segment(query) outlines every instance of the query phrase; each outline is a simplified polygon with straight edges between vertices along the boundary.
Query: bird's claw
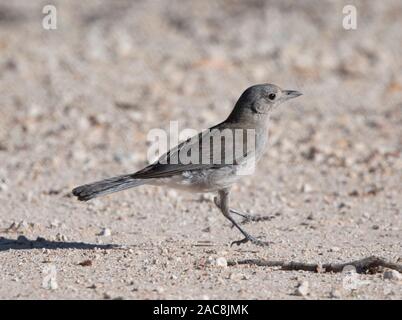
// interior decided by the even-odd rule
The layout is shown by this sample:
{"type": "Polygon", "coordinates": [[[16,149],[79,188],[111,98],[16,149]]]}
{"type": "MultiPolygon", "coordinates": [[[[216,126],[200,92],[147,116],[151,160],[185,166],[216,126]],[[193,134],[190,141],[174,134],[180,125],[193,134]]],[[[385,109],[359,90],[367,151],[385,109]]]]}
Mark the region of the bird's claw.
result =
{"type": "Polygon", "coordinates": [[[268,242],[262,241],[254,237],[250,236],[246,236],[246,237],[240,240],[233,241],[230,246],[232,247],[235,243],[238,247],[241,243],[242,244],[249,242],[249,241],[254,244],[260,246],[267,246],[271,244],[268,242]]]}

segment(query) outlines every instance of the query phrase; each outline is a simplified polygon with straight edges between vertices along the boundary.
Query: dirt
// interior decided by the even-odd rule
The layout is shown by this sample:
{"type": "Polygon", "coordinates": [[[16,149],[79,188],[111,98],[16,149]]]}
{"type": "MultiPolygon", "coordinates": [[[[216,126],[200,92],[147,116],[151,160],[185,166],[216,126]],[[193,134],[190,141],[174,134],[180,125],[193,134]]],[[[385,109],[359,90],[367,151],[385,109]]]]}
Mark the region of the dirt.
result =
{"type": "Polygon", "coordinates": [[[42,1],[3,1],[0,9],[0,299],[328,299],[402,299],[402,285],[397,273],[380,269],[373,273],[285,271],[274,267],[228,264],[224,262],[251,259],[308,263],[343,263],[375,255],[394,263],[402,263],[402,32],[402,3],[398,1],[348,1],[357,7],[357,30],[345,30],[342,26],[344,3],[329,1],[52,1],[57,9],[57,30],[42,29],[42,1]],[[169,129],[169,121],[179,121],[180,130],[187,128],[201,130],[224,120],[242,91],[250,85],[266,82],[303,92],[303,96],[278,109],[271,119],[269,147],[254,176],[245,178],[233,188],[232,203],[237,209],[274,216],[273,220],[245,224],[244,229],[273,243],[266,248],[250,244],[230,247],[231,242],[242,237],[213,205],[213,195],[189,194],[157,187],[144,186],[82,204],[69,194],[74,186],[110,176],[137,171],[147,164],[147,133],[154,128],[169,129]]]}

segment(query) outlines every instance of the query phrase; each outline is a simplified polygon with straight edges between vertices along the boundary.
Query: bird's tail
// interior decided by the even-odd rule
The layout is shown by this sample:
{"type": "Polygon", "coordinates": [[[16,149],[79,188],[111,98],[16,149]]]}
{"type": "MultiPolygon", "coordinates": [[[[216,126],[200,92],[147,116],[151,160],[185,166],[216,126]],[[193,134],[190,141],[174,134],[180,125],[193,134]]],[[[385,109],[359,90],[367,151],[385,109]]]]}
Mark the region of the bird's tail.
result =
{"type": "Polygon", "coordinates": [[[141,179],[136,179],[131,176],[133,175],[123,175],[115,177],[80,186],[72,190],[72,194],[77,197],[81,201],[87,201],[94,198],[108,194],[124,190],[141,185],[145,183],[145,181],[141,179]]]}

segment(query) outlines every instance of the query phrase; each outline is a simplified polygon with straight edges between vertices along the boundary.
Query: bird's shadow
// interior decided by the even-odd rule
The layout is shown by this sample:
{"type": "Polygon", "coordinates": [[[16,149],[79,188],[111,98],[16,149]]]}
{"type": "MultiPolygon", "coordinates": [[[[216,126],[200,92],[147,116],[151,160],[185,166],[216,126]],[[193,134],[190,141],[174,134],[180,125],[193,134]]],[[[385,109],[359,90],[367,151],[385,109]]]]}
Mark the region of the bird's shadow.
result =
{"type": "Polygon", "coordinates": [[[47,240],[43,238],[39,237],[35,240],[30,240],[24,236],[20,236],[16,239],[11,239],[0,237],[0,251],[6,251],[11,249],[16,250],[44,249],[78,249],[82,250],[95,249],[112,249],[120,246],[113,244],[93,244],[81,242],[52,241],[47,240]]]}

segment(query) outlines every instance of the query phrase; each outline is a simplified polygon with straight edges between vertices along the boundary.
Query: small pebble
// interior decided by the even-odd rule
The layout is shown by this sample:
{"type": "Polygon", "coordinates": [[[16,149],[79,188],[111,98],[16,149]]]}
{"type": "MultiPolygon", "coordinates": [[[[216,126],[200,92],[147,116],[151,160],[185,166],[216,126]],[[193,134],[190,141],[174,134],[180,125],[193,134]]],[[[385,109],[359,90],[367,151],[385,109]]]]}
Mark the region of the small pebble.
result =
{"type": "Polygon", "coordinates": [[[85,260],[79,263],[78,264],[82,266],[92,266],[92,261],[90,260],[85,260]]]}
{"type": "Polygon", "coordinates": [[[227,267],[227,262],[226,258],[222,257],[220,257],[216,259],[216,265],[220,267],[227,267]]]}
{"type": "Polygon", "coordinates": [[[336,289],[335,289],[331,291],[330,296],[331,298],[335,298],[338,299],[342,298],[342,294],[340,290],[336,289]]]}
{"type": "Polygon", "coordinates": [[[246,279],[245,275],[244,275],[240,273],[232,273],[229,275],[229,279],[235,281],[244,280],[246,279]]]}
{"type": "Polygon", "coordinates": [[[60,223],[57,219],[55,220],[50,223],[50,227],[53,228],[58,228],[60,225],[60,223]]]}
{"type": "Polygon", "coordinates": [[[170,189],[166,192],[168,197],[175,199],[179,199],[180,197],[177,191],[173,189],[170,189]]]}
{"type": "Polygon", "coordinates": [[[58,289],[58,285],[55,279],[53,279],[49,282],[49,286],[50,290],[54,290],[58,289]]]}
{"type": "Polygon", "coordinates": [[[111,236],[111,230],[108,228],[103,228],[102,231],[97,235],[107,237],[111,236]]]}
{"type": "Polygon", "coordinates": [[[308,281],[302,281],[298,286],[296,290],[295,294],[299,296],[307,296],[309,293],[309,285],[308,281]]]}
{"type": "Polygon", "coordinates": [[[206,263],[209,265],[213,265],[216,264],[216,260],[211,256],[210,255],[207,259],[206,263]]]}
{"type": "Polygon", "coordinates": [[[156,290],[157,293],[161,294],[165,291],[163,287],[157,287],[156,290]]]}
{"type": "Polygon", "coordinates": [[[4,192],[8,190],[8,187],[6,183],[4,182],[6,181],[0,180],[0,192],[4,192]]]}
{"type": "Polygon", "coordinates": [[[402,281],[402,274],[399,272],[395,270],[385,270],[383,274],[383,278],[385,279],[397,281],[402,281]]]}
{"type": "Polygon", "coordinates": [[[313,191],[313,189],[311,185],[307,184],[303,184],[300,188],[300,191],[305,193],[309,193],[313,191]]]}
{"type": "Polygon", "coordinates": [[[58,233],[56,236],[56,240],[59,241],[65,242],[68,241],[67,235],[66,237],[64,234],[58,233]]]}
{"type": "Polygon", "coordinates": [[[337,207],[339,208],[337,209],[342,209],[350,207],[349,206],[343,202],[342,202],[340,203],[339,203],[337,207]]]}

